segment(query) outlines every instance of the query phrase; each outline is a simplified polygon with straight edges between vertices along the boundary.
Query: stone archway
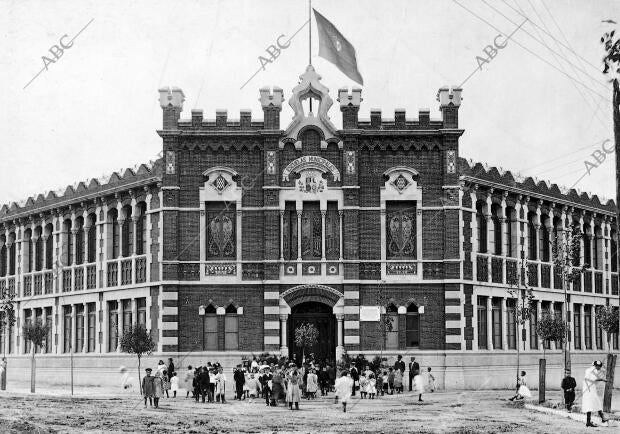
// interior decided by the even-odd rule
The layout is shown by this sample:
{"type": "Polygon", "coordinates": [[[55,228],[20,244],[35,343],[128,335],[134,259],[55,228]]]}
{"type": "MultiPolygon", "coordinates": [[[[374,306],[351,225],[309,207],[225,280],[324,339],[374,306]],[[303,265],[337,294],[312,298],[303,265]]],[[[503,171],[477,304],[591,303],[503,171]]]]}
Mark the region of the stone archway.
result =
{"type": "Polygon", "coordinates": [[[294,336],[294,328],[303,321],[310,322],[314,321],[321,332],[331,335],[319,337],[322,343],[329,346],[328,354],[323,356],[330,359],[334,358],[338,360],[344,351],[343,340],[344,296],[342,292],[328,286],[316,284],[295,286],[280,294],[281,343],[281,354],[289,357],[289,348],[295,352],[295,347],[293,342],[294,336]]]}

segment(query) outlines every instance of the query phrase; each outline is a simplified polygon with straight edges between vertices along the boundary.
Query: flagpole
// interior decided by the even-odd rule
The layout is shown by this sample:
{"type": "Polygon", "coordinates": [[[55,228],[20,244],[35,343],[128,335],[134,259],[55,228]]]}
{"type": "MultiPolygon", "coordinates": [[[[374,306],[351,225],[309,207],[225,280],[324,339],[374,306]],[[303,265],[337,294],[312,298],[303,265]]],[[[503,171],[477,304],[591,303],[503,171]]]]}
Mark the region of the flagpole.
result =
{"type": "Polygon", "coordinates": [[[312,48],[311,39],[311,12],[312,8],[311,4],[311,0],[309,0],[309,7],[308,11],[309,15],[309,65],[312,65],[311,58],[311,46],[312,48]]]}

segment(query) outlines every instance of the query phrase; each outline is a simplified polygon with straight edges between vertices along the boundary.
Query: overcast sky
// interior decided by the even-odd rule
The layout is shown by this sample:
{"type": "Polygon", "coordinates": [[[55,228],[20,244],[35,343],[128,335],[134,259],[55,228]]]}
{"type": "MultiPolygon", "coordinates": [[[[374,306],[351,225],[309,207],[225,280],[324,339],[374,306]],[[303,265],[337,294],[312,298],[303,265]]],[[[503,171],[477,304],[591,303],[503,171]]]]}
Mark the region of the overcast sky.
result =
{"type": "MultiPolygon", "coordinates": [[[[161,149],[161,140],[155,131],[162,127],[157,88],[178,85],[187,95],[182,117],[189,118],[191,108],[204,108],[205,118],[214,118],[216,108],[228,108],[229,118],[238,118],[240,108],[251,108],[254,118],[262,118],[258,89],[266,85],[281,86],[287,100],[308,62],[308,27],[304,27],[277,58],[240,90],[241,86],[261,67],[258,58],[281,35],[292,36],[309,17],[306,0],[240,1],[235,0],[55,1],[2,1],[0,80],[3,89],[1,114],[0,203],[8,203],[154,159],[161,149]],[[66,43],[87,26],[58,60],[48,50],[55,44],[66,43]],[[43,55],[56,60],[24,89],[27,84],[44,66],[43,55]]],[[[475,56],[489,58],[482,50],[500,34],[509,35],[525,20],[520,12],[529,18],[501,51],[465,82],[459,124],[466,130],[460,141],[460,155],[570,187],[586,173],[586,159],[597,165],[575,187],[608,198],[615,198],[615,154],[611,154],[600,164],[591,156],[606,138],[613,140],[611,113],[611,85],[601,71],[601,34],[619,26],[600,22],[609,19],[620,22],[620,2],[616,0],[579,1],[535,0],[455,0],[404,1],[314,0],[312,5],[342,32],[356,49],[359,69],[364,79],[361,119],[369,118],[370,108],[381,108],[385,118],[393,118],[394,108],[406,108],[408,118],[416,118],[420,108],[431,108],[431,118],[439,118],[436,90],[443,85],[459,85],[479,66],[475,56]]],[[[312,62],[335,102],[329,114],[338,129],[342,125],[336,96],[339,87],[357,85],[319,56],[314,18],[312,62]]],[[[289,123],[292,113],[287,103],[282,115],[282,129],[289,123]]]]}

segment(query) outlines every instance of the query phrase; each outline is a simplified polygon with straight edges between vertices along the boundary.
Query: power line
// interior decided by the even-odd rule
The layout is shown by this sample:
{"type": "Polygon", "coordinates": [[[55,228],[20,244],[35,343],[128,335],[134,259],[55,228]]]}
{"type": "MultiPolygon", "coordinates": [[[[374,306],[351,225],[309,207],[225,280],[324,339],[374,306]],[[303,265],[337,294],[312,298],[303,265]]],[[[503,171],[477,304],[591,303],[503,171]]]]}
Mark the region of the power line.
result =
{"type": "MultiPolygon", "coordinates": [[[[580,84],[585,88],[589,90],[593,93],[611,103],[609,99],[587,85],[571,76],[548,61],[519,42],[515,39],[513,39],[514,43],[522,48],[532,55],[545,63],[555,69],[563,75],[572,80],[580,84]]],[[[505,33],[495,26],[468,8],[459,3],[458,0],[453,0],[455,3],[467,11],[471,14],[491,27],[500,33],[505,34],[505,33]]]]}

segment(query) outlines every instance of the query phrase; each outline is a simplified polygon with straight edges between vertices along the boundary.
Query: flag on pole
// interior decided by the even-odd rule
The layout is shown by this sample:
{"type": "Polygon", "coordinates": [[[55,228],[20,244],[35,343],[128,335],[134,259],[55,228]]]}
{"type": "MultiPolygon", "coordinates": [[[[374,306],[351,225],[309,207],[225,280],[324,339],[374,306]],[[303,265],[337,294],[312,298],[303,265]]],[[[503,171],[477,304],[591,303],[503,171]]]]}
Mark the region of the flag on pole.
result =
{"type": "Polygon", "coordinates": [[[363,81],[362,77],[358,70],[354,46],[339,32],[335,26],[317,11],[313,9],[315,16],[319,37],[319,55],[332,63],[349,78],[362,85],[363,81]]]}

